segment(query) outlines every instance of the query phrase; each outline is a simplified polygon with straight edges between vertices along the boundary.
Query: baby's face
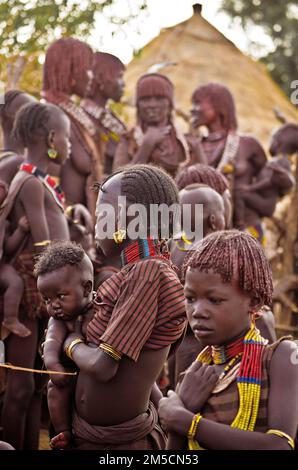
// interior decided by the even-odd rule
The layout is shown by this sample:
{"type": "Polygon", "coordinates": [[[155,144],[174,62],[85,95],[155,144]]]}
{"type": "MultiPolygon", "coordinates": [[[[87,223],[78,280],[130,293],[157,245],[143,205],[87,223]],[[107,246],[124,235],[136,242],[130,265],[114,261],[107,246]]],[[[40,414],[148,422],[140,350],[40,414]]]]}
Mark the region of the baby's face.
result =
{"type": "Polygon", "coordinates": [[[51,272],[39,276],[37,282],[37,287],[45,302],[49,316],[63,321],[71,320],[80,314],[88,300],[88,296],[87,296],[81,280],[79,271],[74,267],[68,265],[51,272]]]}

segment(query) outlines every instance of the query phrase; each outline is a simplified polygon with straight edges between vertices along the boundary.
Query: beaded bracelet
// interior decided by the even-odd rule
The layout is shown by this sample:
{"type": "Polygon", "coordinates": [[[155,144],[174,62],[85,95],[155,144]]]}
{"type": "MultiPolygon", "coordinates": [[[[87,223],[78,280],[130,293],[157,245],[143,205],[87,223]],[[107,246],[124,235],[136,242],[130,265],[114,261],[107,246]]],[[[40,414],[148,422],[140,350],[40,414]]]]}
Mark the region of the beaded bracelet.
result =
{"type": "Polygon", "coordinates": [[[294,440],[287,434],[284,432],[279,430],[271,429],[267,431],[266,434],[270,434],[275,435],[279,437],[287,439],[287,441],[290,447],[294,450],[295,448],[294,440]]]}
{"type": "Polygon", "coordinates": [[[99,347],[101,349],[108,355],[118,362],[121,359],[122,355],[120,352],[116,350],[112,347],[106,343],[101,343],[99,347]]]}
{"type": "Polygon", "coordinates": [[[69,345],[66,349],[65,352],[68,357],[72,360],[73,360],[72,351],[75,345],[76,345],[80,343],[84,343],[84,341],[80,338],[75,338],[69,345]]]}
{"type": "Polygon", "coordinates": [[[188,439],[188,446],[189,450],[197,450],[201,449],[201,448],[198,443],[195,439],[196,434],[199,423],[202,418],[202,416],[200,413],[196,413],[193,418],[187,435],[188,439]]]}

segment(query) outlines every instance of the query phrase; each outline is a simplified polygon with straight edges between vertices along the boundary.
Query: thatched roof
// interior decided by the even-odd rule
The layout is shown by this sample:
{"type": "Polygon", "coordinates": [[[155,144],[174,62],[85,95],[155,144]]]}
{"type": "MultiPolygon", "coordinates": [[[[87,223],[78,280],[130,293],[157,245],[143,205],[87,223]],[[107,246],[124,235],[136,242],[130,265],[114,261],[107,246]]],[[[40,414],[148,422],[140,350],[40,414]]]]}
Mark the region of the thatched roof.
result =
{"type": "MultiPolygon", "coordinates": [[[[278,107],[290,121],[298,121],[298,111],[291,103],[272,79],[266,70],[264,65],[251,59],[245,55],[230,41],[197,12],[188,20],[173,27],[163,30],[160,34],[141,50],[140,55],[132,60],[127,69],[126,76],[126,98],[132,101],[137,80],[140,75],[147,72],[152,65],[163,62],[174,62],[178,64],[165,67],[159,71],[168,76],[174,83],[177,108],[185,112],[189,112],[191,92],[199,85],[211,81],[221,82],[229,87],[235,97],[240,131],[253,134],[261,140],[263,144],[267,149],[269,136],[273,129],[279,125],[273,113],[274,107],[278,107]]],[[[133,115],[129,112],[131,122],[133,122],[133,115]]]]}

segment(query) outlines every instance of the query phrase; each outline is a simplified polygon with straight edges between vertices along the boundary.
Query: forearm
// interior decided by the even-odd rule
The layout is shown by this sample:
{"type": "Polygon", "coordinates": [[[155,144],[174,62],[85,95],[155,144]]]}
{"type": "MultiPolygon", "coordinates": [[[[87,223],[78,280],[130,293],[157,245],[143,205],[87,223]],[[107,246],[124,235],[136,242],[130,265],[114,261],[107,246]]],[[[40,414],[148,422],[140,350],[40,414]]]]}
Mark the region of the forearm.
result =
{"type": "MultiPolygon", "coordinates": [[[[245,431],[233,428],[230,426],[215,422],[202,418],[199,423],[196,434],[196,439],[201,447],[212,450],[285,450],[290,447],[287,445],[286,440],[273,435],[269,435],[265,433],[245,431]]],[[[186,437],[192,421],[193,414],[187,410],[180,409],[177,415],[176,426],[176,431],[181,435],[186,437]]]]}
{"type": "Polygon", "coordinates": [[[271,179],[267,178],[269,179],[262,179],[261,181],[251,184],[249,187],[250,192],[255,191],[257,191],[266,189],[270,188],[272,184],[271,179]]]}
{"type": "Polygon", "coordinates": [[[48,392],[47,396],[48,406],[52,424],[57,434],[67,430],[71,430],[71,408],[72,388],[72,384],[62,388],[59,388],[50,381],[48,387],[48,392]]]}
{"type": "Polygon", "coordinates": [[[120,363],[113,359],[99,348],[90,347],[82,343],[80,343],[75,345],[71,352],[72,358],[75,363],[80,370],[85,372],[93,376],[97,381],[102,382],[107,382],[111,380],[116,374],[120,363]]]}
{"type": "Polygon", "coordinates": [[[144,142],[139,149],[135,154],[133,158],[131,163],[134,164],[143,164],[148,163],[148,161],[154,149],[154,147],[144,142]]]}
{"type": "Polygon", "coordinates": [[[166,447],[166,450],[183,450],[187,449],[187,441],[186,437],[180,435],[173,432],[170,432],[168,435],[168,439],[166,447]]]}
{"type": "Polygon", "coordinates": [[[61,365],[60,354],[62,351],[62,344],[61,344],[56,340],[52,338],[48,338],[45,342],[44,347],[44,362],[47,369],[48,370],[54,370],[54,371],[58,369],[60,370],[62,366],[61,365]]]}
{"type": "Polygon", "coordinates": [[[15,253],[22,243],[26,236],[26,232],[25,232],[18,227],[11,236],[10,236],[5,239],[4,248],[5,254],[10,257],[11,256],[15,253]]]}

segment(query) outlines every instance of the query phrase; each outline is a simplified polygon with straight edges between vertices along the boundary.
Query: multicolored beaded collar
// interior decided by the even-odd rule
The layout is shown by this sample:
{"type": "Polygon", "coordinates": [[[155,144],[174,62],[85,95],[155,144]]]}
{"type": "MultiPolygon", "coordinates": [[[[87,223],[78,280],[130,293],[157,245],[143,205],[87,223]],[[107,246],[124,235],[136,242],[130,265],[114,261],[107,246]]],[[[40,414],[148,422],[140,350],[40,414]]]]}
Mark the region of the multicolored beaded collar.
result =
{"type": "Polygon", "coordinates": [[[148,237],[147,239],[139,239],[131,243],[122,251],[120,255],[121,263],[121,267],[123,267],[127,264],[151,257],[156,257],[168,260],[170,256],[167,252],[166,254],[161,253],[161,245],[160,241],[153,239],[148,237]]]}
{"type": "MultiPolygon", "coordinates": [[[[261,390],[262,366],[262,359],[264,351],[268,341],[261,336],[259,331],[255,326],[253,322],[244,338],[239,339],[242,341],[242,347],[237,341],[231,344],[224,350],[215,352],[216,361],[222,361],[228,357],[233,352],[234,356],[224,370],[225,374],[235,365],[236,361],[241,357],[241,361],[237,377],[237,385],[239,396],[239,407],[237,415],[231,425],[231,427],[250,431],[254,430],[258,414],[261,390]]],[[[212,364],[214,361],[214,349],[208,345],[198,356],[197,360],[207,364],[212,364]]]]}
{"type": "Polygon", "coordinates": [[[33,175],[39,179],[50,192],[54,198],[59,207],[64,211],[65,200],[65,196],[63,191],[61,187],[55,181],[51,176],[45,173],[32,164],[26,163],[20,164],[20,170],[28,173],[33,175]]]}

